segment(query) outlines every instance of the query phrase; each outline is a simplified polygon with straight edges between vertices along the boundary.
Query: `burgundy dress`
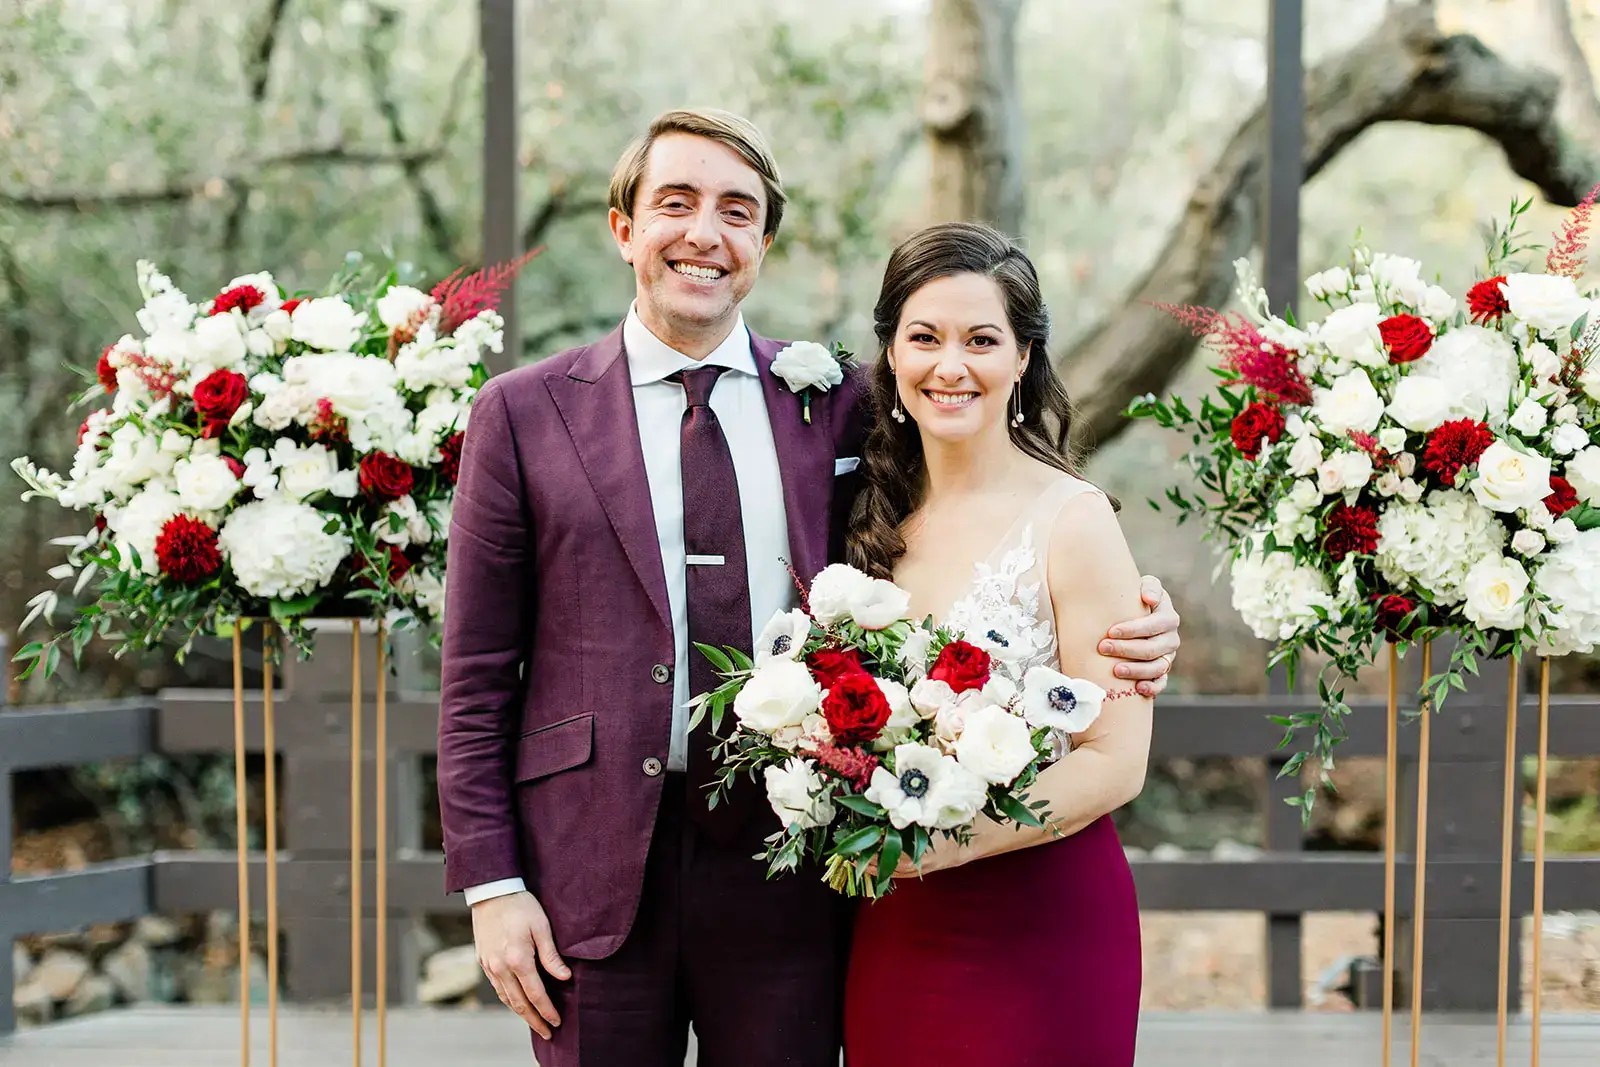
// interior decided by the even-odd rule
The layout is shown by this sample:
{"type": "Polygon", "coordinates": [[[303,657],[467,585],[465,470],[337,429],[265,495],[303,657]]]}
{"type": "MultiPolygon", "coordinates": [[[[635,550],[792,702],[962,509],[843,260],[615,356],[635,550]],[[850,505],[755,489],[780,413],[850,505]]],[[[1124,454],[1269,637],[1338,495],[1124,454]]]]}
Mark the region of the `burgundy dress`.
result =
{"type": "MultiPolygon", "coordinates": [[[[900,879],[889,896],[861,907],[852,944],[845,1000],[845,1066],[855,1067],[1132,1067],[1135,1057],[1142,969],[1138,904],[1132,875],[1109,814],[1074,835],[912,879],[900,879]]],[[[1093,487],[1069,478],[1047,493],[1001,541],[992,560],[979,565],[972,590],[950,610],[946,622],[968,633],[1001,633],[1010,649],[1022,648],[1022,667],[1055,660],[1053,616],[1041,559],[1032,550],[1035,529],[1047,533],[1064,501],[1093,487]]]]}

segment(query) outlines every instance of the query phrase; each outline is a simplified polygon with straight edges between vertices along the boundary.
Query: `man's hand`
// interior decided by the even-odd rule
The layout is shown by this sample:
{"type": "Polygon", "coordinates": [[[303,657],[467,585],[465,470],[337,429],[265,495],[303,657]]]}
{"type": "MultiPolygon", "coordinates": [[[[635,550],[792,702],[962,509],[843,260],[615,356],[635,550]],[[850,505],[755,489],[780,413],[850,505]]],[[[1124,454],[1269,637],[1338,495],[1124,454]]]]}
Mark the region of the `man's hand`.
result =
{"type": "Polygon", "coordinates": [[[1151,610],[1146,616],[1113,626],[1097,649],[1103,655],[1129,661],[1115,665],[1114,672],[1117,677],[1137,680],[1136,690],[1142,695],[1154,698],[1166,688],[1170,669],[1181,642],[1178,631],[1179,617],[1159,579],[1151,576],[1142,576],[1140,598],[1151,610]]]}
{"type": "Polygon", "coordinates": [[[478,960],[503,1003],[523,1019],[537,1034],[548,1040],[554,1027],[560,1026],[560,1018],[545,989],[540,970],[558,980],[568,980],[572,974],[558,953],[547,916],[532,893],[520,892],[483,900],[472,906],[472,921],[478,960]]]}

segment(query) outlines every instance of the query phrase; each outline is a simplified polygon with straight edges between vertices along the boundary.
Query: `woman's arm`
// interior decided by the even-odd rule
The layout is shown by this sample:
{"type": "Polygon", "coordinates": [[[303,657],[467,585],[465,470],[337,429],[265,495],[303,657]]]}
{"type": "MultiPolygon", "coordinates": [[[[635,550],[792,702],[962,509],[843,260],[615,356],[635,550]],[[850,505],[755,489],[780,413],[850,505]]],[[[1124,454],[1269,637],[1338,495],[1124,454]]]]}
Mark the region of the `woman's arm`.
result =
{"type": "MultiPolygon", "coordinates": [[[[1106,701],[1096,722],[1072,738],[1073,750],[1042,773],[1028,792],[1030,801],[1044,800],[1052,823],[1043,829],[998,824],[985,817],[979,819],[972,841],[964,848],[945,841],[925,855],[921,873],[1041,844],[1078,831],[1139,795],[1145,778],[1152,727],[1152,700],[1134,693],[1106,701]]],[[[1109,502],[1098,493],[1083,493],[1063,506],[1051,537],[1046,575],[1054,609],[1060,671],[1093,682],[1106,690],[1127,692],[1132,687],[1112,672],[1118,660],[1101,655],[1096,649],[1108,627],[1140,610],[1140,577],[1109,502]]],[[[901,872],[917,873],[902,863],[901,872]]]]}

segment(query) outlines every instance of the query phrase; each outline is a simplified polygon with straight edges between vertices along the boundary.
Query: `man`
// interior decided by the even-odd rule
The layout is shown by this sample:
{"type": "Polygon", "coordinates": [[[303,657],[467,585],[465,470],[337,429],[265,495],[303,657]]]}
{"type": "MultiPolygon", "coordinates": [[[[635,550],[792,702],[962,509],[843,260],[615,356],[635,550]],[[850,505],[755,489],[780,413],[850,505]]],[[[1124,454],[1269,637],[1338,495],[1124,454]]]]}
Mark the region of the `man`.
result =
{"type": "MultiPolygon", "coordinates": [[[[609,224],[623,259],[633,267],[637,295],[625,321],[604,339],[492,379],[477,397],[464,447],[450,542],[438,769],[449,890],[466,893],[480,960],[502,1000],[530,1024],[542,1067],[681,1067],[692,1022],[702,1067],[835,1067],[839,1051],[838,1010],[849,906],[807,874],[768,881],[756,855],[772,820],[757,789],[736,789],[732,803],[708,810],[702,787],[712,778],[707,730],[687,734],[686,701],[713,681],[690,642],[750,647],[754,630],[794,601],[786,560],[808,581],[836,550],[866,409],[855,378],[802,402],[770,369],[781,344],[748,332],[739,311],[780,224],[786,197],[764,138],[748,121],[716,110],[665,113],[622,155],[611,180],[609,224]]],[[[1149,692],[1159,692],[1177,643],[1177,616],[1152,578],[1144,595],[1157,609],[1107,648],[1149,692]]]]}

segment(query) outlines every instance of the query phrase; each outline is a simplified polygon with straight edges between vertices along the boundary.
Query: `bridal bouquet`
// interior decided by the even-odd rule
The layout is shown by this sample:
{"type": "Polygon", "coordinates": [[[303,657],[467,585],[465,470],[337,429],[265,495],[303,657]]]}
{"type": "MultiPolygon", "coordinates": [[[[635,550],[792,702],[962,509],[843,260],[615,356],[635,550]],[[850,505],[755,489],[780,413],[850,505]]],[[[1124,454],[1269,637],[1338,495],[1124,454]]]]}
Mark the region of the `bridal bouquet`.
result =
{"type": "MultiPolygon", "coordinates": [[[[502,347],[502,321],[493,306],[522,261],[468,276],[458,271],[427,292],[399,283],[395,273],[363,281],[360,257],[351,256],[346,270],[321,294],[291,298],[268,272],[240,276],[207,300],[193,301],[149,262],[138,263],[140,336],[126,335],[105,349],[79,402],[93,408],[79,427],[73,465],[64,476],[21,457],[11,464],[30,491],[87,516],[83,534],[54,541],[68,551],[50,577],[69,584],[78,607],[68,629],[22,647],[16,658],[53,673],[67,641],[76,659],[94,636],[111,639],[119,653],[174,637],[181,657],[198,635],[227,633],[243,619],[271,616],[304,649],[303,619],[317,615],[389,617],[396,627],[435,620],[442,610],[445,543],[463,436],[473,395],[488,376],[480,356],[502,347]]],[[[41,615],[50,623],[60,595],[49,589],[32,598],[24,628],[41,615]]]]}
{"type": "Polygon", "coordinates": [[[1043,766],[1059,756],[1062,736],[1084,730],[1098,715],[1105,691],[1093,684],[1038,666],[1013,679],[1003,661],[957,632],[906,618],[908,598],[903,589],[844,565],[832,565],[817,575],[801,608],[775,615],[757,639],[753,661],[736,650],[697,645],[726,680],[717,690],[695,697],[691,729],[707,715],[716,734],[730,706],[736,725],[718,744],[719,774],[713,805],[742,772],[761,779],[783,829],[767,839],[768,876],[795,870],[806,857],[823,864],[828,885],[849,896],[880,896],[891,890],[891,877],[903,854],[918,863],[936,834],[965,843],[980,813],[1001,821],[1042,828],[1049,818],[1042,802],[1029,802],[1026,791],[1043,766]]]}
{"type": "MultiPolygon", "coordinates": [[[[1238,265],[1243,313],[1225,314],[1209,308],[1168,308],[1220,353],[1222,385],[1195,410],[1182,400],[1137,400],[1129,412],[1190,435],[1194,447],[1186,459],[1203,493],[1193,499],[1174,487],[1167,494],[1182,520],[1195,516],[1230,549],[1233,604],[1257,636],[1276,643],[1272,660],[1293,666],[1303,649],[1327,654],[1320,710],[1276,719],[1288,732],[1310,727],[1325,774],[1348,711],[1341,692],[1383,640],[1404,642],[1451,634],[1457,643],[1447,668],[1426,682],[1436,707],[1484,655],[1591,653],[1600,642],[1600,302],[1583,287],[1584,232],[1599,186],[1566,222],[1540,273],[1517,268],[1519,203],[1491,238],[1487,267],[1461,300],[1424,278],[1418,261],[1356,247],[1350,261],[1310,276],[1305,289],[1325,313],[1309,324],[1273,315],[1243,261],[1238,265]]],[[[1308,754],[1300,752],[1284,770],[1295,774],[1308,754]]]]}

